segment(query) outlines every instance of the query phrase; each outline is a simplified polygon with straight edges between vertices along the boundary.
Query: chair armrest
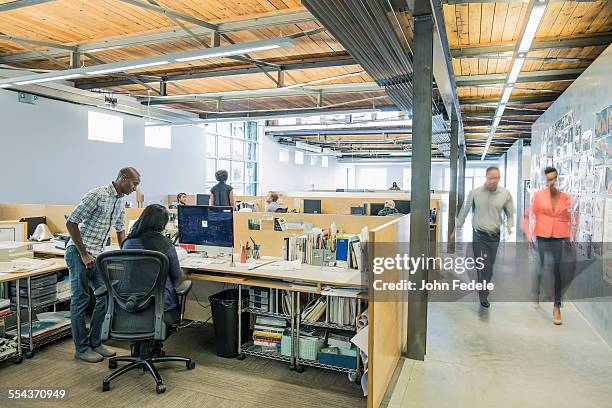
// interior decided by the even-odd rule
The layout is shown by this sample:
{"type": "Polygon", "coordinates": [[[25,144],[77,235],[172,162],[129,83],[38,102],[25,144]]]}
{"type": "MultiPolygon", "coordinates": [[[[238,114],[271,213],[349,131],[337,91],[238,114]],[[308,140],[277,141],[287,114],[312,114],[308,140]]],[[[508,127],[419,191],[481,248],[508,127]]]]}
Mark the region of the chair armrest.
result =
{"type": "Polygon", "coordinates": [[[183,296],[187,294],[190,290],[192,286],[192,281],[190,280],[184,280],[179,286],[175,288],[175,291],[178,296],[183,296]]]}
{"type": "MultiPolygon", "coordinates": [[[[103,285],[95,290],[94,292],[94,296],[99,297],[107,293],[107,289],[105,285],[103,285]]],[[[118,280],[113,280],[110,284],[114,287],[120,281],[118,280]]]]}

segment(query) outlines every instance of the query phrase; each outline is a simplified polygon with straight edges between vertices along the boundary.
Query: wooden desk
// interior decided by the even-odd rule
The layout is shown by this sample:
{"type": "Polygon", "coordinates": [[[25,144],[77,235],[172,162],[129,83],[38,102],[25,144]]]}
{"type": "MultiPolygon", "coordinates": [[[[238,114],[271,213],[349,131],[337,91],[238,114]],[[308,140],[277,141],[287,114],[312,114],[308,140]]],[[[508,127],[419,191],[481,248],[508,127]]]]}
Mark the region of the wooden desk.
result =
{"type": "MultiPolygon", "coordinates": [[[[53,272],[63,271],[67,269],[67,265],[64,259],[57,258],[59,259],[51,259],[54,265],[32,271],[8,273],[0,273],[0,283],[15,281],[16,289],[17,336],[18,352],[17,350],[18,361],[21,362],[23,358],[22,343],[21,320],[21,299],[19,287],[20,285],[20,280],[25,279],[27,280],[27,289],[29,294],[31,290],[31,278],[53,272]]],[[[28,307],[29,337],[28,335],[29,345],[29,352],[25,355],[30,358],[33,354],[34,344],[32,329],[32,312],[33,308],[31,302],[31,296],[28,296],[28,307]]]]}

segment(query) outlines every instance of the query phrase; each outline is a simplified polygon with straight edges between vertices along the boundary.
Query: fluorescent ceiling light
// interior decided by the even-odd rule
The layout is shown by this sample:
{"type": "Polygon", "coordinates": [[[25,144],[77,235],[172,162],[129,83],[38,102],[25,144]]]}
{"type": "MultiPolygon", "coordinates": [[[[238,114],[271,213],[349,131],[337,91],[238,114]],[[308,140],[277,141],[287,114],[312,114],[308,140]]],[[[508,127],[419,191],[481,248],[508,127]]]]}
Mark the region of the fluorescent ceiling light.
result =
{"type": "Polygon", "coordinates": [[[496,111],[495,117],[501,118],[505,109],[505,104],[500,104],[502,105],[499,105],[496,111]]]}
{"type": "Polygon", "coordinates": [[[501,99],[500,104],[505,104],[508,102],[513,89],[511,87],[507,87],[504,91],[504,92],[501,99]]]}
{"type": "Polygon", "coordinates": [[[180,62],[185,62],[194,60],[211,58],[242,54],[259,51],[280,48],[280,44],[271,44],[273,45],[257,46],[259,47],[242,48],[221,52],[214,53],[210,53],[188,57],[180,58],[174,60],[180,62]]]}
{"type": "Polygon", "coordinates": [[[495,131],[500,122],[501,117],[496,117],[493,122],[491,130],[492,135],[495,131]]]}
{"type": "Polygon", "coordinates": [[[108,73],[124,71],[136,69],[141,68],[161,65],[170,64],[170,61],[158,61],[154,62],[132,65],[128,66],[124,66],[111,68],[87,72],[88,75],[95,75],[108,73]]]}
{"type": "Polygon", "coordinates": [[[529,19],[519,46],[519,52],[527,52],[530,48],[544,13],[546,9],[546,3],[536,3],[533,7],[529,16],[529,19]]]}
{"type": "Polygon", "coordinates": [[[307,143],[296,141],[296,143],[295,147],[299,149],[300,149],[317,153],[321,153],[322,152],[322,148],[318,146],[311,145],[307,143]]]}
{"type": "Polygon", "coordinates": [[[525,60],[524,58],[516,58],[514,61],[512,68],[508,77],[508,83],[515,83],[522,68],[523,64],[525,60]]]}
{"type": "Polygon", "coordinates": [[[6,88],[12,86],[12,84],[8,83],[6,84],[0,84],[0,88],[6,88]]]}
{"type": "Polygon", "coordinates": [[[33,84],[36,83],[47,82],[66,79],[70,79],[80,77],[83,75],[81,74],[69,74],[67,75],[57,76],[41,78],[23,81],[17,82],[14,84],[19,85],[33,84]]]}

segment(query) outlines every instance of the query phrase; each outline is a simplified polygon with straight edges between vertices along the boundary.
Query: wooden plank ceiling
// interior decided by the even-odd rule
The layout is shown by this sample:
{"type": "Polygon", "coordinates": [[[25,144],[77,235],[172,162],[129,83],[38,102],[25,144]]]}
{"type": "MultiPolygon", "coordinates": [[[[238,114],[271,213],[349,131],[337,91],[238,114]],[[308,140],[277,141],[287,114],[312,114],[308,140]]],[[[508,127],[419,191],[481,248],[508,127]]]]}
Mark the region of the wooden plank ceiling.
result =
{"type": "MultiPolygon", "coordinates": [[[[443,10],[451,54],[455,56],[452,61],[455,75],[459,83],[466,78],[492,74],[507,74],[511,67],[510,53],[457,57],[461,50],[468,49],[477,51],[479,47],[510,45],[514,47],[520,35],[520,31],[527,12],[527,4],[518,2],[482,3],[467,3],[465,4],[444,4],[443,10]]],[[[540,41],[570,39],[612,34],[612,1],[583,1],[549,2],[533,43],[540,41]]],[[[494,152],[505,151],[496,141],[522,137],[529,143],[531,125],[547,107],[552,104],[553,100],[541,103],[533,102],[538,97],[556,98],[571,84],[573,80],[555,80],[537,82],[519,83],[514,87],[508,107],[517,109],[506,109],[492,144],[494,152]],[[532,98],[530,103],[511,100],[522,97],[532,98]]],[[[493,100],[499,101],[503,90],[503,79],[497,83],[472,86],[459,86],[458,91],[468,143],[468,154],[473,157],[480,157],[485,143],[469,143],[473,136],[480,138],[480,134],[467,134],[467,130],[486,133],[490,126],[495,109],[494,105],[487,107],[478,104],[493,100]]],[[[530,51],[521,73],[586,68],[606,47],[605,45],[564,48],[554,48],[530,51]]]]}
{"type": "MultiPolygon", "coordinates": [[[[478,52],[478,47],[516,45],[528,5],[522,2],[476,3],[453,0],[451,4],[444,4],[443,9],[454,72],[456,76],[469,155],[475,157],[481,154],[497,101],[501,96],[503,80],[487,80],[476,85],[465,83],[487,75],[508,73],[511,61],[507,53],[478,52]],[[464,55],[467,49],[473,50],[472,55],[464,55]]],[[[0,33],[8,36],[72,46],[180,29],[174,21],[163,14],[117,0],[51,0],[39,4],[5,11],[0,14],[0,33]]],[[[220,45],[257,41],[310,32],[297,38],[293,47],[253,53],[252,57],[265,63],[285,66],[298,63],[345,60],[351,58],[344,48],[313,19],[290,24],[273,24],[263,28],[231,31],[221,35],[220,45]]],[[[571,80],[543,80],[517,84],[490,149],[492,155],[501,154],[518,137],[529,142],[531,125],[559,94],[571,84],[571,80]]],[[[612,34],[612,0],[578,2],[550,2],[534,41],[567,39],[612,34]]],[[[148,4],[154,4],[208,23],[217,24],[305,11],[299,0],[149,0],[148,4]]],[[[266,74],[255,68],[248,73],[167,82],[166,91],[168,96],[276,88],[276,72],[266,74]]],[[[220,105],[213,101],[172,102],[169,106],[198,113],[311,109],[317,108],[317,100],[311,95],[226,100],[220,105]]],[[[93,52],[95,59],[83,54],[79,63],[86,66],[141,58],[203,48],[201,42],[210,44],[211,36],[199,35],[197,40],[186,35],[182,38],[145,45],[129,46],[93,52]]],[[[530,59],[524,64],[522,72],[538,73],[545,71],[584,69],[605,49],[606,45],[566,48],[549,48],[529,52],[530,59]]],[[[283,86],[320,81],[321,85],[370,83],[372,79],[359,65],[337,64],[315,68],[286,70],[283,86]]],[[[71,61],[68,53],[54,54],[57,61],[32,53],[32,49],[49,53],[47,47],[0,38],[0,58],[11,57],[9,64],[18,68],[56,70],[71,61]],[[14,57],[31,52],[27,58],[14,57]]],[[[256,67],[253,62],[226,58],[214,58],[129,72],[142,77],[154,78],[256,67]]],[[[393,106],[391,101],[382,91],[331,93],[321,98],[320,105],[331,109],[355,109],[393,106]]],[[[89,89],[98,87],[105,92],[125,93],[137,96],[157,95],[141,84],[132,83],[119,73],[77,80],[75,85],[89,89]]],[[[407,14],[407,32],[411,34],[411,20],[407,14]]],[[[184,25],[192,29],[198,26],[183,20],[184,25]]],[[[10,1],[0,0],[0,5],[10,1]]]]}

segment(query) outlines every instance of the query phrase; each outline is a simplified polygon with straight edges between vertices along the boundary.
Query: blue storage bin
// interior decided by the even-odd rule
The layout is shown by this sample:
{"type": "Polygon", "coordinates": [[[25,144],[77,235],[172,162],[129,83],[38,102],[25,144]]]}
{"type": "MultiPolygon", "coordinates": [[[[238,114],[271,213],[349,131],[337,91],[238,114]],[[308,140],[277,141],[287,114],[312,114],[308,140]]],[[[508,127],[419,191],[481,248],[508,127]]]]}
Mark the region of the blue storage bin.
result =
{"type": "Polygon", "coordinates": [[[318,360],[320,363],[350,369],[356,369],[356,356],[348,356],[344,355],[319,352],[318,355],[318,360]]]}

